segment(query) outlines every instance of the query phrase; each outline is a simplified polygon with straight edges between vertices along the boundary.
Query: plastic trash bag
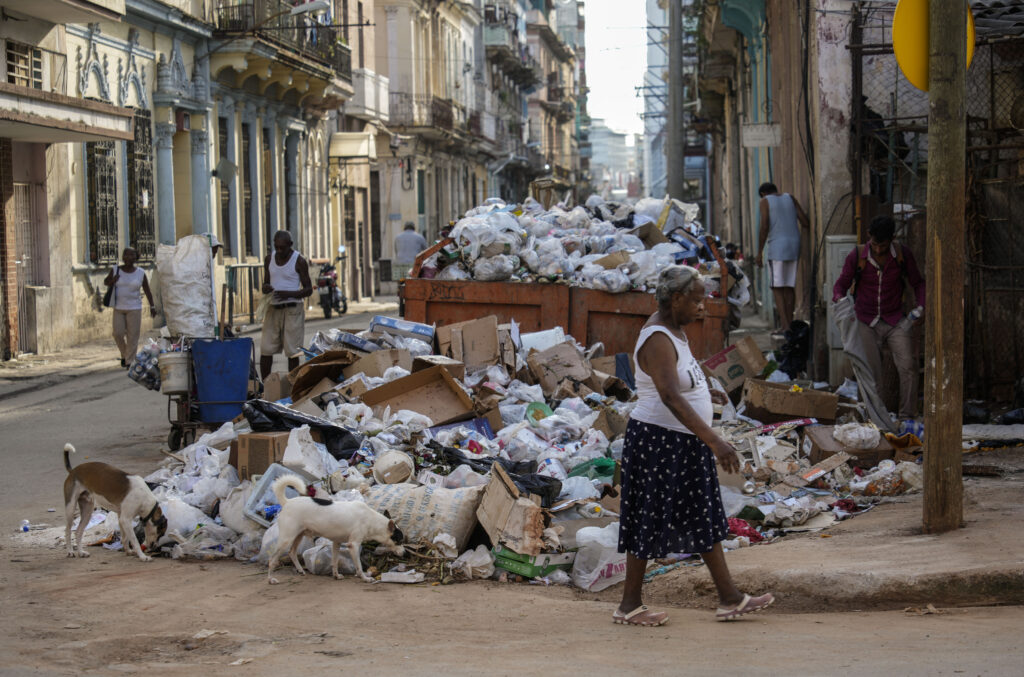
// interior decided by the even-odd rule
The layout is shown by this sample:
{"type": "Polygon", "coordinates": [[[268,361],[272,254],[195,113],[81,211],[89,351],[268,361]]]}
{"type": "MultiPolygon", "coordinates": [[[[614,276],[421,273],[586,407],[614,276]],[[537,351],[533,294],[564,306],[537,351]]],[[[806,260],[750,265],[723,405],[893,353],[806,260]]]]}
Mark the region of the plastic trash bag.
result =
{"type": "Polygon", "coordinates": [[[508,280],[519,264],[519,257],[510,255],[499,255],[488,258],[481,258],[476,261],[473,266],[473,278],[480,281],[499,281],[508,280]]]}
{"type": "MultiPolygon", "coordinates": [[[[306,570],[315,575],[331,575],[331,554],[332,542],[324,538],[318,538],[312,547],[302,551],[301,557],[306,570]]],[[[338,554],[338,573],[344,575],[351,575],[356,573],[356,568],[350,556],[348,548],[342,544],[338,554]]]]}
{"type": "Polygon", "coordinates": [[[451,569],[469,580],[490,578],[494,573],[494,556],[485,545],[480,545],[474,550],[467,550],[451,563],[451,569]]]}
{"type": "Polygon", "coordinates": [[[211,518],[206,515],[203,511],[187,503],[180,498],[173,497],[161,502],[161,509],[168,522],[167,533],[173,532],[183,537],[194,531],[199,525],[211,522],[211,518]]]}
{"type": "Polygon", "coordinates": [[[855,422],[835,426],[833,430],[833,438],[845,446],[857,449],[873,449],[879,444],[881,437],[880,431],[872,425],[867,425],[855,422]]]}
{"type": "Polygon", "coordinates": [[[281,464],[289,468],[300,471],[313,478],[327,477],[340,468],[338,460],[328,453],[325,446],[317,443],[313,440],[308,426],[303,426],[290,431],[283,458],[281,464]]]}
{"type": "MultiPolygon", "coordinates": [[[[268,565],[270,557],[277,545],[279,538],[279,530],[276,521],[263,533],[260,549],[255,560],[264,566],[268,565]]],[[[301,536],[297,550],[300,552],[304,552],[314,546],[314,541],[308,536],[301,536]]],[[[287,558],[287,550],[280,555],[287,558]]]]}
{"type": "Polygon", "coordinates": [[[584,500],[592,498],[599,499],[602,493],[594,485],[593,481],[584,476],[575,476],[562,480],[562,488],[558,498],[560,501],[571,500],[584,500]]]}
{"type": "Polygon", "coordinates": [[[447,281],[460,281],[471,280],[472,276],[465,269],[460,263],[453,263],[440,271],[435,279],[447,281]]]}
{"type": "Polygon", "coordinates": [[[400,366],[395,365],[385,370],[383,377],[386,382],[391,382],[410,375],[410,371],[400,366]]]}
{"type": "Polygon", "coordinates": [[[574,584],[582,589],[594,592],[602,590],[625,579],[626,554],[617,552],[618,547],[619,521],[602,528],[596,527],[585,527],[576,533],[576,542],[579,549],[573,565],[571,577],[574,584]]]}
{"type": "Polygon", "coordinates": [[[243,405],[242,412],[254,432],[283,431],[305,426],[320,433],[328,452],[336,459],[348,459],[359,448],[361,441],[353,432],[335,423],[296,411],[284,406],[262,400],[250,400],[243,405]]]}
{"type": "Polygon", "coordinates": [[[616,269],[604,270],[594,276],[591,282],[592,288],[597,290],[615,294],[622,293],[630,290],[632,285],[629,277],[621,269],[617,268],[616,269]]]}
{"type": "Polygon", "coordinates": [[[859,390],[857,382],[848,378],[844,378],[843,384],[836,389],[835,393],[840,396],[855,401],[859,401],[859,390]]]}
{"type": "Polygon", "coordinates": [[[488,484],[488,479],[475,471],[467,465],[459,465],[444,479],[444,487],[450,489],[456,489],[465,487],[482,486],[488,484]]]}

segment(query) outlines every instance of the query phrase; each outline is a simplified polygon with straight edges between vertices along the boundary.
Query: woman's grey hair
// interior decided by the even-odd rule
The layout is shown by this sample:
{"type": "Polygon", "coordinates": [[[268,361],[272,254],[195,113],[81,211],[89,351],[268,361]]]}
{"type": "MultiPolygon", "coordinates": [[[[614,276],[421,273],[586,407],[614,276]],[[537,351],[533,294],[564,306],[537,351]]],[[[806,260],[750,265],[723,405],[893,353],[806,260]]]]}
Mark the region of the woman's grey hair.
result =
{"type": "Polygon", "coordinates": [[[656,291],[656,298],[660,308],[666,306],[671,302],[674,295],[681,293],[685,294],[690,292],[696,282],[702,282],[703,278],[696,269],[685,265],[672,265],[662,270],[659,276],[656,291]]]}

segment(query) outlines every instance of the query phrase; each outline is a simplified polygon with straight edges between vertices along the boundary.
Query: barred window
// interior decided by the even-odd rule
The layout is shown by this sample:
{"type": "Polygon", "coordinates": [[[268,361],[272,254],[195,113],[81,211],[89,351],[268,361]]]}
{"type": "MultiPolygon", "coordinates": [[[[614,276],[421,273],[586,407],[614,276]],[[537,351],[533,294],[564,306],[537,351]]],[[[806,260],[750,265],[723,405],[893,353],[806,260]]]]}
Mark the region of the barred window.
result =
{"type": "Polygon", "coordinates": [[[42,53],[40,49],[24,44],[7,40],[6,45],[6,57],[7,81],[11,84],[38,89],[42,89],[43,83],[42,53]]]}
{"type": "Polygon", "coordinates": [[[136,109],[134,117],[134,140],[127,143],[126,156],[128,165],[129,235],[130,242],[137,250],[140,262],[151,262],[155,260],[156,236],[154,209],[153,154],[151,115],[149,110],[136,109]]]}
{"type": "Polygon", "coordinates": [[[111,141],[86,142],[88,197],[88,225],[89,259],[94,264],[112,264],[118,261],[117,201],[116,178],[116,164],[115,142],[111,141]]]}

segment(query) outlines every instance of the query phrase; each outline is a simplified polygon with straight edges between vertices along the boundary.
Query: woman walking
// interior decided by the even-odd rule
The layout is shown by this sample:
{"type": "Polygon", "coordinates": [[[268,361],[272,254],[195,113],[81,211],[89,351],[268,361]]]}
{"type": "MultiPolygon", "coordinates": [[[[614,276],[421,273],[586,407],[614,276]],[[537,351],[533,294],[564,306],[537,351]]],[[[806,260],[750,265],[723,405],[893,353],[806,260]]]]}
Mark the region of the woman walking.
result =
{"type": "Polygon", "coordinates": [[[142,304],[140,290],[144,292],[150,307],[151,316],[156,314],[153,299],[145,272],[135,265],[138,258],[137,251],[131,247],[126,247],[122,255],[123,265],[114,267],[104,280],[104,284],[108,287],[113,286],[113,336],[121,356],[121,366],[126,368],[130,366],[136,355],[140,333],[142,304]]]}
{"type": "Polygon", "coordinates": [[[770,593],[755,598],[740,592],[731,579],[720,542],[728,536],[728,523],[720,495],[715,460],[730,472],[738,471],[739,461],[735,449],[712,430],[713,402],[724,404],[727,396],[719,391],[711,392],[700,366],[689,349],[684,327],[701,315],[706,285],[695,269],[685,266],[670,266],[660,273],[657,291],[658,310],[649,318],[638,338],[634,354],[638,400],[627,427],[622,460],[622,488],[619,551],[627,553],[626,578],[621,604],[612,616],[615,623],[657,627],[667,621],[667,613],[650,610],[642,602],[642,583],[648,560],[676,553],[699,553],[712,576],[719,598],[716,620],[728,620],[769,606],[775,600],[770,593]]]}

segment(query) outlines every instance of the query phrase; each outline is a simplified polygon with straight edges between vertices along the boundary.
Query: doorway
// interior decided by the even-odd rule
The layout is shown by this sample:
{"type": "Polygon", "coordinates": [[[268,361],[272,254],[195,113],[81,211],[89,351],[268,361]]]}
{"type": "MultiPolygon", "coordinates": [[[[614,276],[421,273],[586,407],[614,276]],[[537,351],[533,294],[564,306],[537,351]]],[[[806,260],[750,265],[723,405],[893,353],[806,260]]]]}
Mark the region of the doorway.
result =
{"type": "Polygon", "coordinates": [[[17,274],[18,326],[18,352],[35,352],[35,344],[33,328],[34,323],[28,321],[29,300],[27,287],[37,283],[37,253],[36,240],[34,236],[36,211],[34,205],[32,185],[28,183],[15,182],[13,186],[13,194],[15,229],[15,262],[17,274]]]}

